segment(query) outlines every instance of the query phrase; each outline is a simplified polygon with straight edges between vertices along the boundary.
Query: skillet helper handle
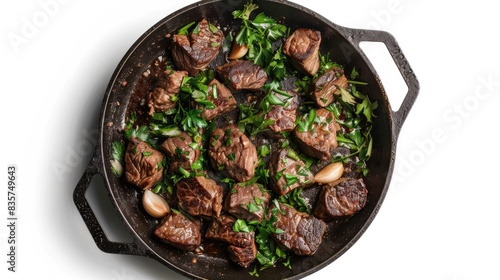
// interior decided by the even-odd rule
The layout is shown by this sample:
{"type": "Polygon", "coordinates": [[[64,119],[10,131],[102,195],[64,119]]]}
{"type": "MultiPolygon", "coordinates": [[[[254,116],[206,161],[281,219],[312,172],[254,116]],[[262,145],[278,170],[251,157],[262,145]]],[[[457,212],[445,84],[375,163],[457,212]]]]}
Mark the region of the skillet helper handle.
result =
{"type": "Polygon", "coordinates": [[[86,198],[85,194],[92,180],[95,176],[103,176],[103,170],[99,154],[99,148],[97,148],[92,159],[78,183],[73,194],[73,200],[96,244],[98,248],[104,252],[118,254],[141,255],[145,254],[144,250],[135,241],[131,243],[127,243],[113,242],[108,239],[105,234],[86,198]]]}
{"type": "Polygon", "coordinates": [[[417,79],[407,60],[397,42],[395,38],[389,33],[384,31],[356,29],[349,29],[350,34],[352,34],[351,40],[354,45],[358,48],[359,52],[364,53],[359,46],[359,43],[363,41],[376,42],[380,42],[384,43],[388,50],[403,78],[408,88],[408,91],[400,107],[397,111],[392,111],[393,121],[394,135],[398,136],[402,126],[408,115],[411,108],[415,102],[419,92],[420,87],[417,79]]]}

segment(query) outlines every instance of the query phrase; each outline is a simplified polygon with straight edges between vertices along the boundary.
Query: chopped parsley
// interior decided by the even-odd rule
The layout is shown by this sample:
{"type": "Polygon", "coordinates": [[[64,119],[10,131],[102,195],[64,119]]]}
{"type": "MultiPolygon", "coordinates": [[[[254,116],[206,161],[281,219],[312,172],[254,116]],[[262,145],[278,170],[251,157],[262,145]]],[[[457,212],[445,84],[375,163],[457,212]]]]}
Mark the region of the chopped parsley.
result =
{"type": "MultiPolygon", "coordinates": [[[[243,10],[235,10],[232,14],[235,19],[240,19],[242,20],[239,32],[236,34],[235,39],[236,43],[240,45],[246,45],[248,48],[248,52],[245,57],[256,64],[266,68],[274,58],[275,54],[272,46],[274,42],[282,38],[286,35],[287,30],[286,26],[279,24],[274,19],[267,16],[263,13],[260,13],[252,19],[250,19],[250,14],[258,8],[258,5],[251,3],[245,4],[243,10]]],[[[273,67],[279,69],[282,67],[276,63],[273,67]]],[[[281,61],[279,59],[273,61],[281,61]]]]}

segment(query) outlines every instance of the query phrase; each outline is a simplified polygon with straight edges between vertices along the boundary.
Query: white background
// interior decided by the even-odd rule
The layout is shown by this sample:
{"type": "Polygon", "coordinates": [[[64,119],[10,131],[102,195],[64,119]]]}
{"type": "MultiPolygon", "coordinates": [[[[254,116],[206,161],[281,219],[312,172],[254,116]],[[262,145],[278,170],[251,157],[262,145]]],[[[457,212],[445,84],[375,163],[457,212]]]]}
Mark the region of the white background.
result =
{"type": "MultiPolygon", "coordinates": [[[[500,157],[498,119],[500,84],[498,25],[500,21],[492,1],[461,2],[392,0],[348,1],[300,1],[296,2],[318,12],[337,24],[355,28],[382,29],[394,35],[421,83],[420,94],[400,134],[393,180],[385,201],[376,219],[358,242],[340,258],[308,279],[411,279],[443,280],[500,279],[500,247],[498,161],[500,157]]],[[[181,277],[157,262],[141,257],[106,254],[97,248],[74,205],[72,193],[90,158],[103,96],[108,82],[120,59],[139,36],[159,20],[192,1],[117,1],[30,0],[26,1],[2,1],[0,5],[1,125],[0,204],[0,279],[177,279],[181,277]],[[18,169],[17,206],[18,226],[17,238],[18,244],[16,273],[7,272],[7,164],[16,164],[18,169]],[[43,3],[52,3],[49,9],[43,3]]],[[[128,239],[101,189],[103,183],[95,182],[88,194],[99,213],[107,213],[101,218],[111,239],[119,241],[128,239]]],[[[386,59],[376,63],[392,102],[396,104],[406,93],[398,75],[390,72],[393,63],[386,59]]],[[[378,48],[366,46],[367,50],[378,48]]]]}

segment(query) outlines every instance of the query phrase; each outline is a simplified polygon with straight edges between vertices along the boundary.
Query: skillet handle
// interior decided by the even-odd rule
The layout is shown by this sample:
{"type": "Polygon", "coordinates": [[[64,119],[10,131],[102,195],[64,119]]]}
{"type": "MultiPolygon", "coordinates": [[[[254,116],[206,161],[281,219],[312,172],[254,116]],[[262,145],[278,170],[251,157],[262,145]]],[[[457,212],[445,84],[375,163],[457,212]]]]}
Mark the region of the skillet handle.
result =
{"type": "Polygon", "coordinates": [[[418,95],[420,87],[417,79],[407,60],[397,42],[395,38],[390,33],[383,31],[374,30],[352,29],[346,28],[352,36],[349,37],[352,43],[357,47],[359,52],[364,54],[358,44],[363,41],[380,42],[384,43],[388,50],[402,76],[408,88],[408,91],[400,107],[397,111],[392,111],[394,135],[397,137],[405,120],[418,95]]]}
{"type": "Polygon", "coordinates": [[[106,236],[85,196],[85,194],[92,180],[96,176],[103,176],[103,169],[99,155],[100,149],[97,147],[92,159],[78,183],[73,194],[73,200],[96,244],[99,249],[107,253],[121,254],[138,255],[144,256],[146,253],[142,246],[140,246],[134,237],[134,242],[130,243],[112,242],[106,236]]]}

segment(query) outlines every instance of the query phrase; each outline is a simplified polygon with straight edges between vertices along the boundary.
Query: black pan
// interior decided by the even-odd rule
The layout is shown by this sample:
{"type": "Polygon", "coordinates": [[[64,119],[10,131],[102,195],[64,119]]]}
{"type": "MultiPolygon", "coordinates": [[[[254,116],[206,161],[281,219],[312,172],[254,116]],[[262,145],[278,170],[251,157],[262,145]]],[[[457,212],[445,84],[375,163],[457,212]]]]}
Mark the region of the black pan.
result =
{"type": "MultiPolygon", "coordinates": [[[[158,221],[145,215],[139,202],[140,194],[134,189],[127,186],[111,172],[110,163],[112,142],[123,138],[120,131],[124,126],[126,112],[134,87],[147,66],[156,58],[165,53],[169,40],[165,35],[170,34],[187,23],[204,18],[230,30],[237,30],[240,22],[232,20],[231,11],[242,8],[246,0],[210,0],[196,3],[186,7],[166,17],[144,33],[133,45],[125,55],[117,67],[110,81],[102,104],[99,127],[99,140],[93,157],[74,192],[74,201],[96,244],[103,252],[134,255],[149,257],[188,277],[198,279],[255,279],[246,271],[224,259],[206,256],[196,256],[197,262],[192,264],[194,254],[176,250],[152,237],[152,231],[158,221]],[[134,238],[132,243],[119,243],[108,241],[85,197],[85,193],[94,175],[100,175],[104,178],[105,186],[111,201],[134,238]]],[[[282,20],[289,28],[304,27],[319,30],[322,34],[321,54],[329,52],[334,60],[350,69],[354,66],[360,73],[360,80],[368,82],[371,89],[367,93],[372,100],[379,101],[372,133],[374,144],[372,156],[368,164],[370,171],[365,180],[369,190],[368,204],[359,212],[347,221],[336,226],[336,230],[325,234],[323,243],[314,256],[304,257],[296,257],[292,259],[292,270],[281,265],[267,269],[258,279],[298,279],[310,274],[328,265],[348,250],[362,235],[375,217],[382,203],[389,186],[394,165],[397,138],[403,124],[418,94],[419,84],[406,59],[393,36],[382,31],[351,29],[336,25],[320,15],[306,8],[290,2],[279,0],[255,1],[259,6],[259,10],[276,19],[282,20]],[[392,110],[381,82],[372,65],[358,45],[363,41],[381,42],[385,44],[408,87],[408,91],[398,111],[392,110]]]]}

